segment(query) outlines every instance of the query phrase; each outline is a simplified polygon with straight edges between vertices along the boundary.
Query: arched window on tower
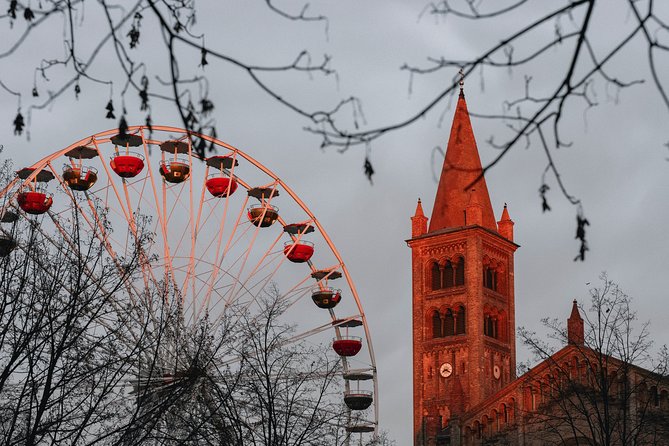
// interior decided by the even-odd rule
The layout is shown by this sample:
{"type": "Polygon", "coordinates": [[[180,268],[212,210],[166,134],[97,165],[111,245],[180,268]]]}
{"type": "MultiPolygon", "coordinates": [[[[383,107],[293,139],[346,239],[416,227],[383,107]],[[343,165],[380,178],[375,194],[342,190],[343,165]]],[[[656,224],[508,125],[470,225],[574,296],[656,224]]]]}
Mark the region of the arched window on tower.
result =
{"type": "Polygon", "coordinates": [[[494,317],[488,314],[484,314],[483,329],[484,335],[497,339],[499,338],[498,327],[498,322],[497,317],[494,317]]]}
{"type": "Polygon", "coordinates": [[[454,287],[454,269],[452,264],[450,260],[446,262],[446,264],[443,271],[443,284],[444,288],[454,287]]]}
{"type": "Polygon", "coordinates": [[[441,317],[438,311],[435,310],[432,317],[433,333],[433,338],[438,338],[443,336],[442,327],[442,322],[441,317]]]}
{"type": "Polygon", "coordinates": [[[455,286],[459,286],[464,285],[465,271],[465,267],[464,258],[460,257],[455,267],[455,286]]]}
{"type": "Polygon", "coordinates": [[[498,288],[497,271],[487,266],[483,270],[483,283],[485,287],[494,291],[497,291],[498,288]]]}
{"type": "Polygon", "coordinates": [[[438,263],[434,262],[432,265],[431,270],[431,276],[432,290],[437,290],[442,288],[442,285],[441,270],[438,263]]]}
{"type": "Polygon", "coordinates": [[[455,316],[455,334],[457,335],[461,334],[465,334],[465,308],[462,306],[460,306],[456,315],[455,316]]]}
{"type": "Polygon", "coordinates": [[[650,392],[652,398],[652,402],[655,407],[658,407],[660,403],[658,390],[656,386],[652,386],[654,387],[651,387],[650,392]]]}
{"type": "Polygon", "coordinates": [[[450,336],[455,334],[455,330],[454,317],[453,313],[451,309],[448,309],[445,316],[444,323],[444,331],[443,329],[444,336],[450,336]]]}
{"type": "Polygon", "coordinates": [[[430,268],[430,277],[431,287],[432,291],[447,288],[451,288],[455,286],[460,286],[464,285],[464,258],[460,257],[456,262],[448,260],[442,269],[437,262],[433,262],[430,268]]]}

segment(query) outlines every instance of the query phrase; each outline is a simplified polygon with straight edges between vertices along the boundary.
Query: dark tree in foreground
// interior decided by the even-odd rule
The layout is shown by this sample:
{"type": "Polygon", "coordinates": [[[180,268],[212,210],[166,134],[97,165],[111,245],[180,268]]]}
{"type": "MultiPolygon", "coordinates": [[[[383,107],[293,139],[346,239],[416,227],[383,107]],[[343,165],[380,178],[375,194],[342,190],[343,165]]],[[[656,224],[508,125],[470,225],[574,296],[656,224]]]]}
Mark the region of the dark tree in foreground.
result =
{"type": "MultiPolygon", "coordinates": [[[[150,126],[153,108],[171,102],[185,128],[216,135],[217,105],[211,97],[217,83],[207,77],[211,69],[224,67],[240,72],[263,93],[295,114],[298,122],[320,138],[320,147],[344,150],[357,146],[365,149],[364,173],[370,177],[375,173],[368,153],[377,139],[408,126],[429,115],[438,115],[457,91],[460,77],[483,80],[493,75],[513,72],[520,81],[511,80],[501,113],[478,117],[500,121],[500,130],[488,142],[500,152],[485,170],[497,164],[510,150],[520,147],[538,146],[546,156],[539,191],[543,211],[551,209],[549,197],[551,186],[555,186],[577,210],[576,238],[580,246],[575,260],[584,260],[588,250],[586,229],[589,224],[577,193],[571,193],[563,182],[555,155],[557,149],[573,144],[573,135],[566,135],[566,116],[580,115],[598,105],[602,97],[617,102],[622,90],[634,89],[644,82],[652,83],[653,93],[669,109],[667,78],[662,72],[669,54],[669,13],[665,2],[628,0],[615,3],[593,0],[566,0],[538,4],[524,0],[487,1],[449,0],[430,2],[416,10],[416,17],[443,19],[444,23],[485,24],[487,33],[500,32],[489,37],[494,44],[467,59],[449,56],[452,47],[445,47],[443,54],[430,55],[426,64],[406,63],[401,67],[410,74],[410,83],[418,82],[419,75],[447,75],[452,81],[428,97],[424,105],[393,122],[373,128],[366,125],[361,105],[364,98],[348,97],[334,103],[305,106],[299,93],[281,87],[281,75],[288,73],[296,77],[335,74],[327,55],[314,59],[305,48],[280,64],[263,64],[266,54],[237,56],[226,40],[203,34],[196,20],[208,11],[193,1],[139,0],[122,3],[46,0],[35,3],[25,0],[10,0],[5,14],[0,16],[5,34],[0,59],[16,73],[31,44],[61,31],[66,51],[46,58],[22,74],[23,79],[34,79],[32,89],[0,77],[5,94],[16,95],[18,108],[13,124],[15,134],[23,133],[33,111],[48,109],[65,94],[100,103],[100,110],[122,129],[139,116],[150,126]]],[[[322,26],[327,33],[327,18],[305,6],[291,11],[271,0],[264,0],[268,9],[291,27],[322,26]]],[[[208,147],[204,141],[195,141],[198,153],[204,154],[208,147]]]]}
{"type": "MultiPolygon", "coordinates": [[[[172,103],[185,129],[216,136],[215,104],[209,90],[216,84],[207,79],[207,67],[214,64],[243,73],[258,89],[304,118],[317,122],[328,112],[309,113],[301,109],[283,92],[272,84],[271,79],[283,73],[292,73],[300,76],[316,74],[327,76],[333,74],[327,55],[315,62],[307,50],[300,51],[280,65],[250,62],[258,57],[248,56],[248,60],[234,56],[238,41],[232,42],[230,49],[219,43],[219,37],[203,35],[197,24],[197,17],[207,15],[207,7],[197,8],[194,0],[138,0],[120,3],[50,0],[36,2],[11,0],[5,14],[0,14],[4,36],[0,59],[16,68],[37,40],[62,32],[65,54],[56,49],[54,54],[28,69],[23,78],[34,79],[32,89],[25,91],[0,77],[0,85],[5,93],[16,96],[18,109],[13,125],[16,134],[20,135],[33,112],[49,108],[63,95],[70,95],[100,104],[100,112],[122,129],[140,116],[150,127],[153,107],[162,107],[165,102],[172,103]]],[[[268,9],[287,22],[327,22],[325,17],[309,13],[306,6],[296,14],[277,8],[272,0],[265,0],[268,9]]],[[[205,141],[199,141],[195,148],[202,157],[207,149],[205,141]]]]}
{"type": "Polygon", "coordinates": [[[601,287],[591,290],[590,308],[580,313],[575,306],[566,329],[558,321],[545,319],[544,323],[556,340],[570,344],[568,356],[556,354],[534,333],[521,328],[520,335],[523,341],[547,367],[525,378],[530,384],[533,410],[523,414],[530,438],[541,438],[542,444],[615,445],[643,445],[666,444],[669,440],[669,357],[666,346],[655,349],[646,323],[636,328],[636,314],[631,308],[631,299],[603,274],[601,287]]]}
{"type": "Polygon", "coordinates": [[[658,98],[669,113],[669,82],[663,70],[669,60],[669,10],[665,2],[632,0],[617,2],[590,0],[566,0],[557,2],[448,0],[428,2],[421,14],[423,18],[432,17],[450,27],[471,25],[491,34],[500,29],[498,34],[490,36],[491,45],[472,57],[459,58],[448,55],[457,53],[453,46],[445,46],[442,54],[430,55],[426,64],[405,63],[401,68],[410,74],[410,83],[417,82],[418,77],[432,75],[449,76],[453,81],[429,97],[425,104],[405,118],[377,128],[352,131],[337,126],[333,119],[324,127],[313,126],[310,130],[322,135],[326,144],[342,148],[358,144],[367,145],[386,134],[411,125],[429,115],[438,115],[458,91],[458,80],[469,78],[483,86],[486,78],[515,75],[506,85],[508,91],[500,113],[471,115],[482,119],[498,121],[497,131],[487,142],[499,152],[484,169],[484,174],[513,149],[536,147],[544,153],[545,165],[541,178],[539,193],[543,212],[550,211],[549,191],[553,185],[576,209],[576,238],[579,244],[578,253],[574,260],[584,260],[588,249],[586,229],[589,225],[579,194],[570,192],[562,178],[556,156],[559,149],[568,147],[578,140],[568,130],[568,117],[593,112],[602,100],[618,103],[624,89],[638,93],[640,84],[648,82],[655,88],[648,89],[649,100],[658,98]]]}
{"type": "Polygon", "coordinates": [[[234,429],[240,443],[252,445],[281,445],[342,444],[347,438],[337,427],[344,424],[346,415],[341,403],[338,370],[338,361],[332,361],[324,348],[286,344],[295,331],[289,326],[277,324],[278,317],[283,313],[285,304],[276,299],[281,294],[276,290],[270,290],[270,294],[263,299],[262,306],[263,310],[257,314],[242,313],[238,315],[235,352],[241,360],[236,366],[234,386],[225,388],[234,396],[224,403],[225,410],[234,421],[234,429]]]}
{"type": "Polygon", "coordinates": [[[113,397],[119,388],[123,388],[132,363],[132,355],[141,355],[145,332],[138,332],[139,337],[127,343],[127,325],[136,318],[128,308],[119,308],[114,296],[122,294],[129,278],[139,269],[138,250],[133,250],[130,257],[116,259],[124,265],[120,269],[103,254],[104,248],[93,233],[82,231],[75,214],[62,228],[65,237],[45,235],[37,221],[15,222],[7,232],[3,223],[2,237],[6,240],[10,237],[16,244],[15,250],[0,257],[0,433],[4,444],[85,444],[94,436],[114,435],[117,428],[112,415],[119,409],[113,397]]]}

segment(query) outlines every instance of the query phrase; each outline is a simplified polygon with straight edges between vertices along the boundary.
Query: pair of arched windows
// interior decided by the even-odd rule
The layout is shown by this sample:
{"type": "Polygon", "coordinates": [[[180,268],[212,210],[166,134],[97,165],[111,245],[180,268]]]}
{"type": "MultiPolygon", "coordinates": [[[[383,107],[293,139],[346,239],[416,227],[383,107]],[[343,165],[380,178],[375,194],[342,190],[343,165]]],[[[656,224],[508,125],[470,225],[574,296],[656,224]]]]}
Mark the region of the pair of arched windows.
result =
{"type": "Polygon", "coordinates": [[[505,327],[504,316],[502,315],[495,315],[485,313],[483,320],[483,331],[484,335],[499,340],[506,341],[507,339],[504,327],[505,327]]]}
{"type": "Polygon", "coordinates": [[[484,267],[483,274],[483,286],[494,291],[498,291],[498,275],[497,271],[489,267],[484,267]]]}
{"type": "Polygon", "coordinates": [[[465,334],[465,310],[463,306],[459,306],[456,311],[449,309],[443,314],[435,310],[432,317],[433,338],[436,338],[456,335],[465,334]]]}
{"type": "Polygon", "coordinates": [[[483,329],[484,335],[494,338],[499,339],[498,322],[497,318],[492,317],[489,315],[484,315],[484,325],[483,329]]]}
{"type": "Polygon", "coordinates": [[[464,262],[464,258],[460,257],[456,262],[448,261],[446,263],[443,267],[437,262],[433,262],[431,269],[431,286],[432,290],[436,290],[464,285],[464,270],[465,266],[464,262]]]}

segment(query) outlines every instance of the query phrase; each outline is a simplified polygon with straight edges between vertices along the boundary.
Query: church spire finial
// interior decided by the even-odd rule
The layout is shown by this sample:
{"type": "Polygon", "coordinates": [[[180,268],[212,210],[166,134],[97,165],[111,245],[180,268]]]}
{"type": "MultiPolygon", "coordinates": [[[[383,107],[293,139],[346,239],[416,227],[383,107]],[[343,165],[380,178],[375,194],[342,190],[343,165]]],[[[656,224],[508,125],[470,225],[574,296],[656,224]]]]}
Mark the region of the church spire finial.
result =
{"type": "Polygon", "coordinates": [[[459,79],[460,92],[460,96],[463,97],[464,97],[464,81],[465,77],[464,72],[462,66],[459,71],[460,81],[459,79]]]}

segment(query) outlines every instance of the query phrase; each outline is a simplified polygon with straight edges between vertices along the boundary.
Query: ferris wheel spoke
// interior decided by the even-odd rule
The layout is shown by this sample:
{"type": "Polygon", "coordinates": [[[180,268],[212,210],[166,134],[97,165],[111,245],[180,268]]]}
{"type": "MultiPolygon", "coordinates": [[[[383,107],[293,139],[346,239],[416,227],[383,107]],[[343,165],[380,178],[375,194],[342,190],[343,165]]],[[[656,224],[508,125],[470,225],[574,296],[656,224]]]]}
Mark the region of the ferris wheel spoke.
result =
{"type": "MultiPolygon", "coordinates": [[[[36,231],[52,246],[63,255],[69,256],[75,254],[78,250],[74,241],[70,239],[67,231],[65,231],[54,216],[50,217],[70,248],[69,250],[64,250],[62,245],[58,243],[48,234],[43,230],[42,225],[31,222],[31,227],[36,231]]],[[[101,277],[92,270],[89,264],[84,263],[83,266],[87,276],[99,289],[102,295],[106,297],[105,301],[114,307],[115,311],[120,311],[121,309],[113,292],[107,290],[104,286],[100,285],[102,282],[101,277]]],[[[76,294],[66,281],[62,281],[61,277],[57,276],[40,256],[35,256],[31,250],[26,249],[19,244],[19,248],[34,261],[40,266],[40,270],[46,273],[51,279],[56,281],[68,292],[72,295],[76,294]]],[[[124,281],[123,285],[126,289],[129,299],[133,299],[133,292],[128,288],[128,284],[124,281]]],[[[107,329],[112,329],[112,327],[102,319],[98,319],[98,323],[102,325],[107,329]]],[[[131,332],[133,338],[130,342],[138,340],[135,333],[131,332]]]]}
{"type": "Polygon", "coordinates": [[[218,225],[217,238],[213,271],[208,282],[207,290],[197,310],[195,317],[199,318],[203,309],[208,313],[210,308],[210,301],[214,286],[222,267],[222,264],[226,258],[240,224],[241,219],[244,214],[249,197],[246,196],[235,219],[232,229],[226,243],[225,248],[221,252],[221,246],[226,226],[227,216],[229,211],[230,199],[229,195],[225,197],[225,202],[223,212],[223,217],[218,225]]]}
{"type": "MultiPolygon", "coordinates": [[[[245,233],[249,231],[252,225],[248,225],[242,233],[238,235],[237,239],[235,241],[235,236],[240,225],[241,216],[244,214],[244,206],[242,206],[236,222],[221,256],[219,261],[215,263],[220,266],[228,258],[228,254],[233,247],[241,240],[245,233]]],[[[250,246],[242,252],[238,258],[230,264],[229,269],[239,261],[241,261],[240,272],[237,277],[243,271],[245,263],[251,253],[251,249],[261,227],[256,227],[251,238],[250,246]]],[[[234,296],[234,289],[236,288],[238,281],[233,281],[232,290],[229,294],[234,296]]],[[[244,202],[248,203],[248,196],[244,202]]],[[[230,303],[226,302],[226,306],[230,303]]]]}
{"type": "MultiPolygon", "coordinates": [[[[197,209],[197,215],[194,221],[193,218],[193,211],[192,188],[193,175],[191,175],[189,179],[191,190],[190,210],[191,216],[190,220],[191,222],[191,245],[189,269],[182,287],[184,290],[187,286],[188,278],[192,278],[192,295],[196,297],[195,286],[196,277],[195,272],[197,264],[196,263],[196,244],[200,234],[200,221],[205,202],[206,181],[203,181],[201,185],[197,209]]],[[[190,162],[192,166],[192,148],[189,142],[189,152],[190,162]]],[[[208,178],[209,168],[208,164],[205,168],[204,178],[208,178]]],[[[207,255],[207,250],[205,250],[204,255],[207,255]]],[[[210,211],[209,216],[214,215],[210,211]]],[[[211,246],[210,242],[207,246],[211,246]]]]}
{"type": "MultiPolygon", "coordinates": [[[[95,237],[105,246],[107,251],[110,255],[118,270],[122,273],[123,269],[116,253],[111,244],[109,234],[104,226],[102,217],[98,214],[98,210],[90,198],[87,191],[84,192],[92,220],[87,212],[80,206],[79,201],[74,193],[65,182],[61,176],[57,173],[49,161],[48,165],[61,187],[69,197],[77,215],[83,217],[95,237]]],[[[55,223],[63,235],[63,230],[59,223],[54,220],[54,225],[55,223]]],[[[144,253],[140,249],[139,256],[144,258],[144,253]]],[[[145,276],[145,285],[149,284],[145,276]]],[[[51,216],[53,221],[53,214],[51,216]]]]}
{"type": "Polygon", "coordinates": [[[52,173],[54,177],[58,182],[60,186],[76,208],[78,210],[77,215],[81,215],[84,219],[90,229],[94,230],[99,227],[91,221],[88,216],[79,205],[76,198],[74,194],[63,180],[62,178],[54,168],[51,162],[48,162],[47,165],[52,173]]]}
{"type": "Polygon", "coordinates": [[[303,287],[306,281],[310,279],[310,276],[306,276],[289,290],[280,297],[281,300],[285,300],[289,303],[287,308],[293,307],[292,306],[309,294],[310,287],[303,287]]]}
{"type": "MultiPolygon", "coordinates": [[[[115,207],[110,205],[108,198],[108,192],[110,189],[114,192],[114,196],[118,205],[122,210],[122,214],[126,221],[131,223],[128,228],[129,230],[126,236],[126,250],[128,242],[128,236],[132,235],[137,249],[139,249],[142,262],[142,274],[146,287],[151,282],[155,283],[157,280],[152,269],[149,267],[150,257],[139,243],[144,239],[138,232],[136,225],[132,224],[135,220],[133,209],[127,193],[127,185],[124,179],[123,181],[125,200],[122,197],[121,193],[112,179],[113,178],[107,166],[108,162],[99,147],[96,141],[94,140],[95,147],[104,169],[106,173],[107,183],[106,189],[107,193],[106,209],[115,209],[115,207]]],[[[90,209],[97,214],[92,204],[90,209]]],[[[85,192],[89,198],[89,192],[85,192]]],[[[146,227],[141,229],[145,231],[146,227]]]]}
{"type": "MultiPolygon", "coordinates": [[[[96,140],[92,140],[94,144],[104,170],[106,174],[105,177],[107,180],[107,189],[108,191],[110,186],[113,191],[116,198],[118,204],[126,220],[130,220],[130,213],[129,209],[126,209],[125,205],[121,197],[121,195],[116,185],[112,180],[113,177],[110,172],[108,166],[108,162],[104,156],[103,152],[100,149],[96,140]]],[[[109,203],[108,199],[106,203],[109,203]]]]}
{"type": "MultiPolygon", "coordinates": [[[[197,216],[194,223],[194,233],[198,234],[200,228],[200,224],[202,213],[203,208],[206,201],[205,198],[206,186],[206,182],[203,182],[201,188],[199,197],[198,204],[197,216]]],[[[208,165],[205,167],[204,178],[208,177],[210,168],[208,165]]]]}
{"type": "MultiPolygon", "coordinates": [[[[284,311],[288,310],[291,306],[303,298],[309,291],[309,287],[300,288],[309,278],[311,276],[307,276],[286,292],[276,298],[280,301],[289,301],[284,311]]],[[[274,274],[268,274],[254,286],[250,287],[246,287],[245,284],[240,287],[251,297],[241,308],[244,310],[249,308],[253,303],[257,303],[257,300],[262,292],[264,292],[271,279],[274,274]],[[252,291],[257,288],[256,292],[252,291]]],[[[220,322],[223,316],[221,315],[217,318],[216,322],[220,322]]],[[[235,301],[240,300],[240,297],[236,297],[235,301]]]]}
{"type": "MultiPolygon", "coordinates": [[[[194,266],[195,260],[196,236],[193,223],[193,207],[192,203],[185,205],[181,199],[181,195],[184,191],[186,185],[173,186],[169,188],[172,191],[178,187],[178,192],[173,192],[174,200],[170,210],[166,217],[168,227],[172,226],[169,221],[177,209],[188,209],[189,215],[188,222],[173,247],[170,248],[173,263],[172,268],[174,271],[178,270],[182,272],[184,277],[178,281],[176,275],[173,280],[175,285],[179,282],[182,284],[177,288],[181,290],[182,295],[186,295],[187,287],[192,285],[190,281],[194,266]],[[174,265],[174,261],[178,259],[186,261],[187,268],[183,269],[174,265]],[[188,257],[177,257],[176,253],[179,253],[186,250],[188,257]],[[183,245],[191,245],[184,249],[183,245]]],[[[188,194],[192,197],[192,187],[188,194]]]]}
{"type": "MultiPolygon", "coordinates": [[[[204,235],[200,225],[205,225],[212,220],[217,218],[216,211],[216,203],[220,202],[220,198],[215,197],[208,200],[204,200],[204,190],[205,186],[203,186],[195,229],[197,242],[202,243],[204,235]],[[205,218],[201,221],[202,211],[206,206],[208,209],[205,218]]],[[[217,226],[217,231],[212,231],[210,240],[205,240],[202,255],[205,256],[209,255],[211,251],[214,251],[216,258],[215,263],[217,263],[220,253],[220,246],[222,242],[223,233],[226,228],[226,218],[230,201],[228,196],[224,197],[223,214],[217,226]]],[[[195,259],[192,269],[196,268],[201,259],[195,259]]],[[[208,165],[206,172],[210,171],[208,165]]],[[[241,207],[243,212],[244,206],[241,207]]],[[[241,214],[238,216],[241,218],[241,214]]]]}
{"type": "Polygon", "coordinates": [[[232,260],[228,257],[226,259],[230,261],[226,268],[223,268],[219,261],[218,268],[218,272],[223,271],[224,275],[218,279],[223,280],[229,279],[230,281],[229,286],[224,285],[222,288],[218,282],[211,282],[211,286],[208,291],[208,299],[213,291],[213,287],[218,285],[217,292],[219,299],[215,302],[213,304],[209,303],[206,308],[207,312],[213,311],[221,303],[225,303],[224,308],[227,308],[229,297],[240,284],[240,279],[237,273],[230,272],[238,265],[243,263],[246,256],[246,251],[240,252],[236,259],[232,260]],[[219,292],[224,289],[224,293],[219,292]]]}
{"type": "Polygon", "coordinates": [[[173,260],[170,247],[169,234],[168,230],[169,226],[169,218],[167,202],[167,186],[164,180],[161,181],[162,205],[157,212],[163,216],[163,230],[165,243],[163,247],[163,255],[165,260],[166,270],[166,279],[176,285],[172,262],[173,260]]]}
{"type": "MultiPolygon", "coordinates": [[[[259,225],[254,232],[253,230],[253,237],[252,237],[248,247],[244,253],[244,257],[237,273],[237,277],[243,277],[244,269],[252,251],[253,246],[258,237],[258,233],[260,229],[259,225]]],[[[270,253],[271,249],[279,242],[281,236],[280,234],[274,241],[271,245],[269,249],[265,251],[254,269],[265,260],[270,253]]],[[[229,296],[226,301],[226,306],[231,304],[237,296],[237,289],[236,282],[231,291],[229,296]]],[[[248,282],[248,278],[247,280],[242,283],[241,289],[248,282]]]]}
{"type": "Polygon", "coordinates": [[[288,342],[296,342],[303,339],[311,336],[315,334],[323,332],[330,329],[334,326],[338,328],[342,324],[348,321],[355,320],[359,320],[360,315],[352,315],[337,321],[339,323],[336,325],[332,323],[332,322],[318,326],[312,329],[303,332],[288,339],[288,342]]]}
{"type": "MultiPolygon", "coordinates": [[[[269,259],[267,265],[271,264],[271,255],[273,250],[283,235],[279,234],[265,251],[263,254],[248,274],[247,278],[240,285],[239,290],[246,290],[248,283],[263,266],[264,262],[269,259]]],[[[238,277],[243,277],[243,271],[254,243],[256,239],[257,231],[255,231],[254,240],[250,245],[245,254],[244,260],[238,272],[238,277]]],[[[231,294],[226,303],[228,304],[237,300],[238,296],[233,287],[231,294]]],[[[274,271],[275,273],[285,260],[285,256],[278,257],[280,256],[274,255],[275,258],[279,257],[279,260],[274,271]]]]}
{"type": "MultiPolygon", "coordinates": [[[[163,278],[165,281],[165,287],[173,275],[171,269],[171,257],[169,249],[169,243],[166,218],[164,212],[166,198],[162,202],[164,206],[162,206],[159,198],[153,166],[151,164],[151,159],[148,148],[148,145],[142,129],[140,133],[142,138],[143,144],[144,154],[147,161],[148,181],[150,182],[154,200],[154,207],[157,217],[163,244],[163,257],[167,263],[165,264],[163,278]]],[[[163,183],[163,199],[165,194],[165,186],[163,183]]],[[[167,299],[166,295],[163,299],[167,299]]]]}
{"type": "MultiPolygon", "coordinates": [[[[74,193],[63,179],[54,168],[50,161],[47,164],[52,173],[59,183],[61,187],[70,199],[76,213],[76,215],[83,217],[88,226],[93,232],[96,238],[106,247],[120,272],[122,269],[118,258],[111,245],[109,235],[103,224],[102,219],[98,214],[97,207],[93,204],[87,191],[84,192],[89,209],[91,213],[92,221],[87,212],[80,206],[79,201],[74,193]]],[[[64,235],[63,230],[59,223],[54,220],[54,222],[64,235]]],[[[138,255],[144,256],[143,250],[138,255]]],[[[54,215],[50,214],[53,221],[54,215]]]]}
{"type": "MultiPolygon", "coordinates": [[[[77,242],[72,239],[69,233],[62,225],[54,213],[48,212],[50,218],[60,235],[70,248],[70,252],[75,253],[79,253],[79,247],[77,242]]],[[[127,281],[124,281],[124,285],[128,293],[128,297],[134,305],[137,309],[138,300],[141,296],[141,292],[135,287],[135,285],[127,281]]],[[[59,247],[53,239],[42,230],[41,225],[35,225],[36,229],[55,247],[65,254],[67,253],[62,250],[62,247],[59,247]]],[[[115,266],[121,275],[125,274],[125,268],[117,261],[116,261],[115,266]]],[[[87,274],[95,276],[94,272],[90,269],[90,265],[84,263],[83,268],[86,270],[87,274]]],[[[115,261],[119,259],[112,257],[115,261]]],[[[113,251],[109,254],[112,256],[113,251]]]]}
{"type": "MultiPolygon", "coordinates": [[[[258,222],[254,231],[248,246],[244,253],[244,258],[237,274],[237,277],[242,277],[245,266],[256,241],[262,225],[258,222]]],[[[263,195],[260,199],[264,206],[261,214],[258,218],[258,221],[262,221],[265,217],[271,204],[271,200],[275,193],[278,184],[276,181],[272,185],[272,189],[267,200],[263,195]]],[[[226,302],[226,306],[230,305],[233,302],[236,295],[236,291],[237,283],[235,283],[226,302]]],[[[269,249],[264,252],[258,263],[262,263],[269,253],[272,247],[276,245],[281,236],[281,233],[272,244],[269,249]]]]}

